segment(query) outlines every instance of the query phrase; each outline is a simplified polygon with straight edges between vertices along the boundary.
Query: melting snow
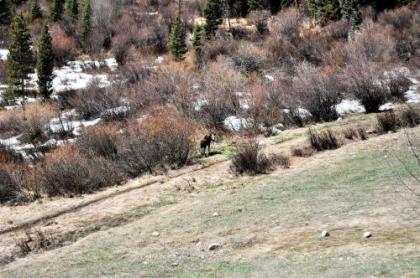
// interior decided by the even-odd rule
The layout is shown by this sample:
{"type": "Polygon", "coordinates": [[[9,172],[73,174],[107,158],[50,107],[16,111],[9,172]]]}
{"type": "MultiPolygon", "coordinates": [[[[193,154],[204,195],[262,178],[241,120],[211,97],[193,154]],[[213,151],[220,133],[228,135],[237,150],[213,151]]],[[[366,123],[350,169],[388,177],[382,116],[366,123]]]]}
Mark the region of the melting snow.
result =
{"type": "Polygon", "coordinates": [[[224,120],[224,124],[225,128],[233,132],[238,132],[242,130],[243,129],[252,128],[254,124],[254,122],[252,118],[243,118],[235,116],[229,116],[224,120]]]}
{"type": "Polygon", "coordinates": [[[268,74],[264,76],[267,80],[272,81],[276,80],[275,79],[272,75],[268,75],[268,74]]]}
{"type": "Polygon", "coordinates": [[[59,133],[63,131],[70,132],[74,133],[73,134],[73,135],[78,136],[81,134],[81,130],[84,128],[94,126],[98,124],[101,120],[100,118],[92,120],[86,121],[80,121],[74,120],[74,121],[63,118],[60,120],[59,118],[55,118],[50,121],[50,123],[46,128],[53,133],[59,133]]]}
{"type": "Polygon", "coordinates": [[[8,147],[18,145],[21,143],[19,139],[22,135],[20,135],[6,139],[0,139],[0,144],[8,147]]]}
{"type": "Polygon", "coordinates": [[[363,113],[366,111],[363,105],[357,100],[352,100],[346,99],[344,100],[336,106],[336,110],[339,115],[343,115],[351,113],[363,113]]]}
{"type": "MultiPolygon", "coordinates": [[[[111,85],[108,74],[88,73],[84,72],[87,70],[92,70],[106,68],[112,71],[117,70],[118,64],[114,58],[113,58],[102,61],[70,61],[64,66],[59,68],[55,68],[54,73],[54,77],[52,85],[54,93],[73,90],[80,90],[86,88],[91,83],[95,81],[97,82],[99,87],[103,88],[111,85]]],[[[30,89],[37,89],[37,83],[38,77],[36,73],[29,75],[30,79],[27,84],[30,89]]],[[[4,89],[8,87],[0,84],[0,92],[5,90],[4,89]]],[[[6,52],[1,50],[0,51],[0,57],[4,56],[6,52]]]]}
{"type": "Polygon", "coordinates": [[[7,59],[8,54],[9,56],[9,50],[5,49],[0,49],[0,61],[6,61],[7,59]]]}

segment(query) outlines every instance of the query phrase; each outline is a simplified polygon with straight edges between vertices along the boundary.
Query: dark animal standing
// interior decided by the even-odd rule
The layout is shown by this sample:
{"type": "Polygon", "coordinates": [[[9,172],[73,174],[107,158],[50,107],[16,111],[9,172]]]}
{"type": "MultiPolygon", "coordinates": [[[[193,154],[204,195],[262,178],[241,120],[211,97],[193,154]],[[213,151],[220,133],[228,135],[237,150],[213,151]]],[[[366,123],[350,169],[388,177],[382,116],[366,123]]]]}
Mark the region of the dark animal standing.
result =
{"type": "Polygon", "coordinates": [[[208,151],[207,156],[211,155],[210,154],[211,142],[213,142],[215,141],[214,138],[212,134],[204,136],[204,137],[200,142],[201,153],[202,155],[206,155],[206,150],[208,147],[208,151]]]}

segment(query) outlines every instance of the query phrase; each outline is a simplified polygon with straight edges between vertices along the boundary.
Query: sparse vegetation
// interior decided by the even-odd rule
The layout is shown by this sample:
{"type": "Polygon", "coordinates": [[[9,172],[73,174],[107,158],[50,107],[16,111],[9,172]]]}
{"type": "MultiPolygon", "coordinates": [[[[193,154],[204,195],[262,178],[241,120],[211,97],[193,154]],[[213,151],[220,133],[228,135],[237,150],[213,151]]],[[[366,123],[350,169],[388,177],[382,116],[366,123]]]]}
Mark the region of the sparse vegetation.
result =
{"type": "Polygon", "coordinates": [[[398,129],[400,125],[399,120],[396,114],[392,111],[388,111],[386,112],[377,116],[378,125],[378,129],[379,133],[384,134],[390,132],[396,132],[398,129]]]}
{"type": "Polygon", "coordinates": [[[309,138],[311,145],[315,150],[320,151],[329,150],[333,150],[338,148],[342,145],[341,141],[339,137],[335,132],[330,129],[322,130],[316,130],[309,128],[309,138]]]}
{"type": "Polygon", "coordinates": [[[290,168],[290,160],[288,156],[282,155],[274,155],[268,156],[262,153],[261,152],[261,148],[258,142],[254,138],[247,141],[242,143],[241,143],[236,152],[233,156],[232,161],[231,168],[234,173],[239,174],[248,174],[253,175],[262,174],[266,174],[274,169],[278,165],[279,165],[285,168],[290,168]]]}

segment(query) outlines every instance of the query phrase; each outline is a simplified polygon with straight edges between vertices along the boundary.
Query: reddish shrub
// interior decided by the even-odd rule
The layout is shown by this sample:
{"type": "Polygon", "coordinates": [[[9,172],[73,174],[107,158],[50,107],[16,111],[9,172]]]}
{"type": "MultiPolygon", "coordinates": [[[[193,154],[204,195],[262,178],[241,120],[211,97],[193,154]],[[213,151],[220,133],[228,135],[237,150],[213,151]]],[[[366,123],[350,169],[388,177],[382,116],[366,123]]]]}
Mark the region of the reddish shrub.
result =
{"type": "Polygon", "coordinates": [[[76,43],[73,38],[69,37],[65,33],[57,23],[51,27],[52,38],[52,42],[54,54],[57,64],[63,64],[67,61],[72,60],[76,57],[76,43]]]}
{"type": "Polygon", "coordinates": [[[41,190],[51,196],[62,195],[64,196],[76,194],[91,193],[103,187],[115,184],[121,181],[121,177],[112,164],[104,159],[99,157],[88,159],[71,146],[65,146],[54,151],[51,155],[47,157],[41,168],[39,168],[39,182],[41,190]]]}
{"type": "Polygon", "coordinates": [[[15,179],[12,169],[14,169],[10,166],[7,166],[3,164],[0,164],[0,203],[3,203],[17,199],[21,191],[15,179]]]}

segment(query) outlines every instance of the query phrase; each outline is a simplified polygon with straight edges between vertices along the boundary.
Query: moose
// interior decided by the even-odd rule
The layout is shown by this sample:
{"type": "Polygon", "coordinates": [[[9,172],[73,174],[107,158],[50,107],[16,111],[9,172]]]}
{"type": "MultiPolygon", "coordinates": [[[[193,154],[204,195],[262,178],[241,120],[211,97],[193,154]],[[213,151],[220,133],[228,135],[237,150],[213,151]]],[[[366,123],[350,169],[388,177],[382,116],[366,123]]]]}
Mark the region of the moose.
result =
{"type": "Polygon", "coordinates": [[[208,156],[210,155],[210,150],[212,141],[213,142],[215,142],[214,136],[211,134],[207,134],[209,135],[205,135],[203,139],[200,142],[201,153],[203,156],[205,155],[208,156]],[[207,155],[206,154],[206,149],[208,149],[208,151],[207,155]]]}

